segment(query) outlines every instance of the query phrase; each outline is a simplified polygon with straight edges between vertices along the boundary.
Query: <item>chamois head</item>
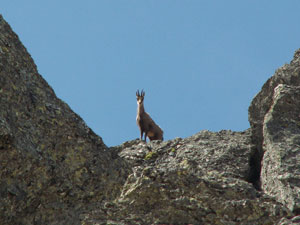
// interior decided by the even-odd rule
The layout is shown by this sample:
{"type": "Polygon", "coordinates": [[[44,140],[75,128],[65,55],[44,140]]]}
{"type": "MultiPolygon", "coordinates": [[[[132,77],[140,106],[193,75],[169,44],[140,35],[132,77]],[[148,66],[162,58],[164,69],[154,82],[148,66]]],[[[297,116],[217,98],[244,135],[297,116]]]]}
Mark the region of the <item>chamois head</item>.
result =
{"type": "Polygon", "coordinates": [[[140,104],[142,104],[144,99],[145,93],[142,89],[141,93],[140,94],[139,90],[137,90],[136,95],[137,99],[137,103],[140,104]]]}

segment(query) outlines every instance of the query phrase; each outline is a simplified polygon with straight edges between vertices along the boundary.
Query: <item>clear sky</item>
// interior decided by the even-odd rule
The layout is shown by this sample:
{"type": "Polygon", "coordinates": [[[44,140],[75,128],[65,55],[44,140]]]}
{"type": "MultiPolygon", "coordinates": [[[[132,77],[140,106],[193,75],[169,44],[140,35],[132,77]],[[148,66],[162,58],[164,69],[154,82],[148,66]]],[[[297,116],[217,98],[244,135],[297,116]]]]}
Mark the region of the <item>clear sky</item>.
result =
{"type": "Polygon", "coordinates": [[[33,0],[22,1],[10,0],[2,0],[0,12],[18,35],[38,66],[39,72],[55,90],[56,94],[84,119],[88,126],[101,136],[109,147],[140,137],[136,121],[136,90],[145,88],[145,109],[164,131],[165,140],[181,137],[187,137],[205,129],[213,131],[228,129],[239,131],[249,128],[248,115],[248,106],[263,84],[279,67],[291,60],[295,50],[300,48],[300,0],[243,0],[213,0],[209,1],[199,0],[89,0],[85,1],[71,0],[53,0],[49,1],[33,0]]]}

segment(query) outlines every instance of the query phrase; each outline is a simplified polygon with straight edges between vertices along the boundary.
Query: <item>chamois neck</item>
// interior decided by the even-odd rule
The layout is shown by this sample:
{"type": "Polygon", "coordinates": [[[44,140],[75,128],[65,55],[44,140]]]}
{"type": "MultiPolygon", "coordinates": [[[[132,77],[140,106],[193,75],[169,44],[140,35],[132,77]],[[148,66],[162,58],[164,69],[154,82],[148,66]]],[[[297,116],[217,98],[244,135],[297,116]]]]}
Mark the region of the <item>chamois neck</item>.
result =
{"type": "Polygon", "coordinates": [[[145,112],[144,106],[142,102],[141,104],[138,104],[138,110],[137,108],[138,114],[141,114],[145,112]]]}

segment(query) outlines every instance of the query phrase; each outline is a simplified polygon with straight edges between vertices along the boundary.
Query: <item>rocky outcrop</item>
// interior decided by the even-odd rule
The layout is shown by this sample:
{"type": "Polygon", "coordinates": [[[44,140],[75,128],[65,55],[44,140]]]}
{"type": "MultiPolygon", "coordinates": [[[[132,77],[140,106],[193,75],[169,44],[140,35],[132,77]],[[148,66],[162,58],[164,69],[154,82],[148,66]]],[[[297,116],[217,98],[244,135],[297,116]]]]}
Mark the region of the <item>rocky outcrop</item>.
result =
{"type": "Polygon", "coordinates": [[[260,176],[255,176],[257,175],[260,174],[262,158],[264,154],[265,149],[263,147],[264,136],[263,131],[263,127],[265,116],[270,109],[273,102],[273,97],[274,89],[280,84],[285,84],[293,86],[300,86],[300,59],[300,49],[295,52],[294,57],[290,64],[286,64],[277,70],[273,76],[267,80],[267,81],[263,86],[260,92],[255,96],[250,105],[249,108],[248,118],[251,126],[252,134],[252,142],[255,146],[256,150],[253,157],[252,162],[253,168],[256,168],[257,172],[256,175],[253,174],[252,181],[258,188],[261,184],[260,183],[260,176]]]}
{"type": "Polygon", "coordinates": [[[252,127],[252,138],[253,142],[260,153],[257,160],[261,161],[261,176],[260,178],[263,190],[268,194],[275,197],[279,201],[285,205],[296,214],[300,214],[300,147],[300,111],[299,107],[300,103],[300,50],[297,50],[291,63],[285,65],[276,71],[274,75],[263,85],[262,89],[253,100],[249,108],[249,120],[252,127]]]}
{"type": "Polygon", "coordinates": [[[106,218],[106,222],[112,224],[250,224],[274,224],[290,213],[287,209],[272,199],[256,190],[251,183],[247,182],[250,167],[248,161],[251,155],[251,140],[249,130],[242,132],[223,131],[215,133],[207,131],[203,131],[189,138],[183,139],[177,139],[165,142],[152,142],[148,144],[137,141],[132,142],[111,150],[118,151],[122,158],[129,162],[132,167],[132,172],[128,177],[120,196],[104,210],[97,210],[85,217],[85,224],[94,224],[106,218]]]}
{"type": "Polygon", "coordinates": [[[264,141],[263,144],[264,154],[262,164],[262,169],[261,178],[263,190],[271,196],[275,196],[277,200],[285,204],[288,208],[296,213],[300,213],[300,132],[300,87],[294,87],[280,84],[274,89],[273,102],[270,108],[264,119],[263,128],[264,141]]]}
{"type": "Polygon", "coordinates": [[[79,215],[89,204],[107,199],[112,199],[120,193],[120,188],[126,179],[129,168],[121,158],[114,159],[100,137],[95,134],[67,105],[56,97],[53,91],[38,73],[34,62],[15,34],[0,15],[0,154],[0,220],[2,224],[80,224],[79,215]]]}
{"type": "Polygon", "coordinates": [[[8,24],[0,17],[0,186],[0,224],[54,224],[208,224],[296,224],[299,219],[299,176],[299,153],[297,148],[299,144],[299,118],[298,100],[300,96],[299,81],[299,51],[291,63],[278,70],[274,76],[268,80],[249,108],[249,117],[251,128],[243,132],[222,131],[218,132],[202,131],[186,139],[177,138],[166,142],[154,141],[147,144],[138,140],[130,141],[119,146],[108,148],[100,138],[66,104],[56,97],[54,92],[38,73],[37,69],[32,59],[8,24]],[[262,191],[257,187],[261,179],[262,191]]]}
{"type": "Polygon", "coordinates": [[[275,88],[280,84],[285,84],[293,86],[300,86],[300,49],[295,52],[294,57],[290,64],[287,64],[277,70],[274,75],[270,78],[268,80],[263,86],[261,90],[255,97],[252,101],[249,110],[249,121],[251,126],[252,132],[252,140],[255,144],[259,152],[263,152],[262,143],[263,145],[263,127],[264,117],[271,107],[273,100],[273,93],[275,88]]]}

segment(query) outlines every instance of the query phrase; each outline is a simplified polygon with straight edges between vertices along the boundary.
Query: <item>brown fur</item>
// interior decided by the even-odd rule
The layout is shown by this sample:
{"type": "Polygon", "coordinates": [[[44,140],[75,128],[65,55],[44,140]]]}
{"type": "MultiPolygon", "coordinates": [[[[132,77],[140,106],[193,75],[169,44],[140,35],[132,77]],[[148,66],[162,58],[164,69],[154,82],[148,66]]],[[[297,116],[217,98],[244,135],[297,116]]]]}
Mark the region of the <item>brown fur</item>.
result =
{"type": "Polygon", "coordinates": [[[139,91],[136,92],[138,108],[137,111],[137,116],[136,118],[137,124],[140,130],[140,137],[141,141],[143,138],[143,134],[145,134],[144,139],[146,143],[146,141],[147,136],[150,141],[155,140],[163,140],[163,132],[161,128],[153,121],[149,114],[145,112],[143,101],[144,102],[145,91],[144,93],[143,89],[140,94],[139,91]]]}

